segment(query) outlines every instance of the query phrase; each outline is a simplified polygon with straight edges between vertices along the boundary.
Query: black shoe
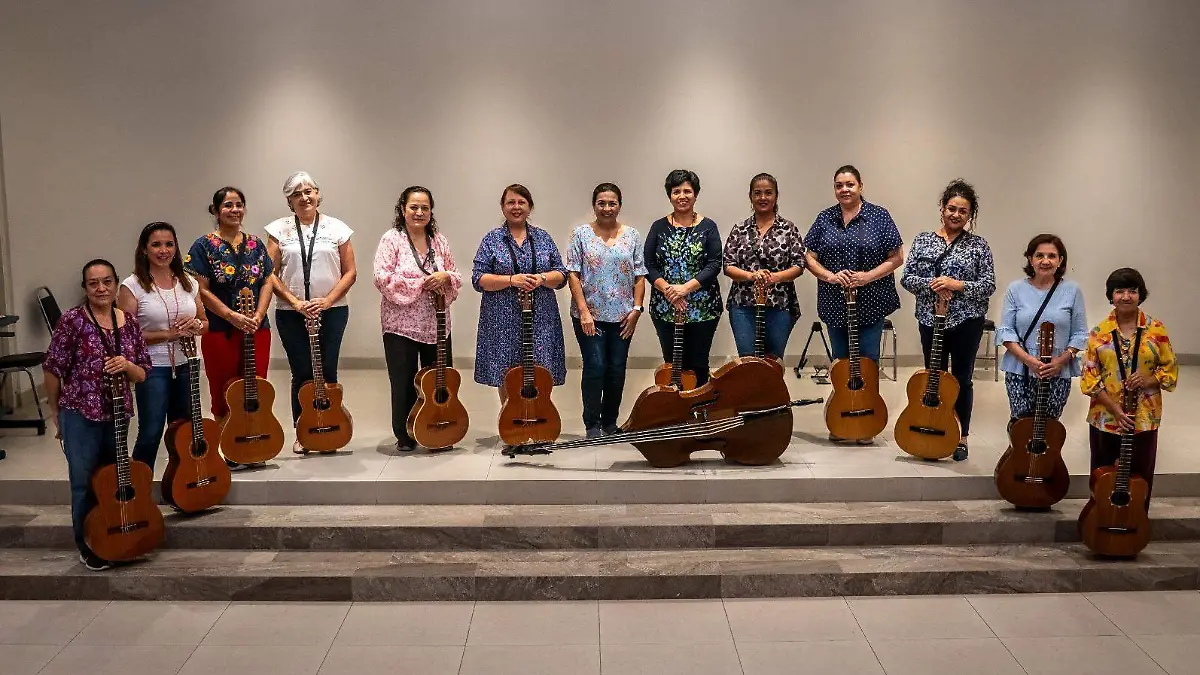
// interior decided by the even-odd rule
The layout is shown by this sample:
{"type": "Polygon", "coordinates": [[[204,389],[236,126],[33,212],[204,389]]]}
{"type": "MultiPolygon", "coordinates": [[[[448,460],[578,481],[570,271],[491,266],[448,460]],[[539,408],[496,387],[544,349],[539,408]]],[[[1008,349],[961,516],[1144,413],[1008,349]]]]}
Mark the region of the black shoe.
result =
{"type": "Polygon", "coordinates": [[[395,448],[398,452],[411,452],[415,450],[416,446],[415,440],[407,439],[398,439],[395,448]]]}
{"type": "Polygon", "coordinates": [[[599,437],[603,436],[605,432],[601,427],[597,425],[598,426],[590,426],[586,428],[586,438],[590,439],[599,437]]]}
{"type": "Polygon", "coordinates": [[[957,445],[957,446],[952,456],[953,460],[957,462],[965,461],[968,457],[968,446],[961,443],[957,445]]]}
{"type": "Polygon", "coordinates": [[[79,557],[80,562],[90,571],[102,571],[107,570],[113,567],[113,563],[103,559],[98,556],[89,550],[80,552],[79,557]]]}
{"type": "Polygon", "coordinates": [[[614,434],[623,433],[623,431],[619,425],[612,423],[607,424],[603,424],[602,428],[605,434],[608,435],[614,434]]]}
{"type": "Polygon", "coordinates": [[[226,459],[225,461],[230,471],[239,471],[244,470],[249,468],[251,466],[248,464],[243,464],[239,463],[226,459]]]}

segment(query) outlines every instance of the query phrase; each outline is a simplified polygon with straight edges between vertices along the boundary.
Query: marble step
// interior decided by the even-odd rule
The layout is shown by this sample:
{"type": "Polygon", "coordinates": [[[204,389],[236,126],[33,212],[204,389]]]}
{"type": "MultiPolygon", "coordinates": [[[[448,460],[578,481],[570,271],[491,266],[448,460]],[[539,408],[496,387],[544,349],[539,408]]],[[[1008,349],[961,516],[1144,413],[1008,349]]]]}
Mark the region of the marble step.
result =
{"type": "MultiPolygon", "coordinates": [[[[1084,500],[1065,500],[1048,512],[1021,512],[1000,501],[965,500],[952,502],[750,503],[746,504],[527,506],[227,506],[192,517],[167,511],[167,549],[207,549],[371,551],[538,550],[651,550],[817,546],[1022,544],[1077,543],[1076,521],[1084,500]]],[[[0,506],[0,548],[71,548],[70,510],[61,506],[0,506]]],[[[1164,498],[1153,501],[1153,534],[1157,541],[1200,541],[1200,498],[1164,498]]]]}
{"type": "Polygon", "coordinates": [[[1091,557],[1081,544],[673,550],[669,551],[439,551],[435,552],[193,551],[160,550],[146,560],[104,572],[88,572],[71,552],[39,549],[0,549],[0,599],[102,599],[319,601],[508,600],[794,597],[802,596],[1130,591],[1200,588],[1200,542],[1165,542],[1151,544],[1135,561],[1104,561],[1091,557]]]}

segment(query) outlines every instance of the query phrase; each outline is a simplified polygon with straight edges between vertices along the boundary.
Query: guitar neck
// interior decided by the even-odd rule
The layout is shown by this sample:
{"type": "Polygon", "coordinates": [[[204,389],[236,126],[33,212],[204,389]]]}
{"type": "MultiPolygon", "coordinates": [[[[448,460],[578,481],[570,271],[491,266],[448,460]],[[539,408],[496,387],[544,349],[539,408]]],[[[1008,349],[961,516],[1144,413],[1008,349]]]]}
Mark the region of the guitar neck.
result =
{"type": "Polygon", "coordinates": [[[522,356],[523,386],[532,387],[534,383],[534,348],[533,325],[533,312],[531,308],[522,310],[522,356]]]}
{"type": "Polygon", "coordinates": [[[115,452],[115,464],[119,487],[126,488],[131,485],[131,467],[127,443],[128,429],[128,419],[125,403],[125,389],[128,383],[125,374],[111,375],[109,382],[111,411],[114,430],[115,452]]]}
{"type": "MultiPolygon", "coordinates": [[[[1120,453],[1116,465],[1117,469],[1115,482],[1117,491],[1128,492],[1130,483],[1132,460],[1134,431],[1126,431],[1121,434],[1121,444],[1120,453]]],[[[1136,415],[1136,400],[1134,396],[1126,392],[1123,398],[1122,408],[1131,416],[1136,415]]]]}
{"type": "Polygon", "coordinates": [[[319,333],[310,331],[309,336],[310,353],[311,357],[312,367],[314,375],[313,379],[316,399],[323,402],[326,398],[326,385],[323,372],[323,362],[320,343],[319,333]]]}
{"type": "Polygon", "coordinates": [[[436,320],[436,359],[435,382],[436,386],[439,391],[445,388],[445,372],[448,364],[447,351],[447,313],[443,306],[435,310],[436,320]]]}
{"type": "Polygon", "coordinates": [[[674,329],[672,356],[672,361],[671,384],[677,388],[682,388],[683,356],[683,343],[685,323],[681,319],[677,317],[675,322],[674,329]]]}
{"type": "Polygon", "coordinates": [[[861,357],[860,342],[860,335],[858,321],[856,301],[851,300],[847,302],[846,309],[847,320],[848,350],[851,377],[857,378],[861,376],[861,368],[860,361],[861,357]]]}
{"type": "Polygon", "coordinates": [[[760,303],[755,303],[755,340],[754,353],[756,357],[764,358],[766,354],[765,341],[765,306],[760,303]]]}
{"type": "MultiPolygon", "coordinates": [[[[1047,423],[1050,391],[1050,378],[1040,378],[1036,384],[1035,397],[1032,440],[1039,442],[1044,440],[1047,423]]],[[[1044,363],[1052,362],[1052,357],[1044,356],[1039,359],[1044,363]]]]}
{"type": "Polygon", "coordinates": [[[934,320],[932,342],[930,354],[930,366],[926,393],[930,395],[936,394],[940,387],[942,357],[944,346],[944,337],[946,321],[946,317],[935,315],[934,320]]]}
{"type": "Polygon", "coordinates": [[[257,401],[258,394],[257,371],[255,359],[255,354],[254,335],[243,333],[243,375],[244,397],[245,401],[257,401]]]}
{"type": "Polygon", "coordinates": [[[200,375],[201,363],[199,357],[189,357],[189,377],[190,393],[189,397],[190,407],[190,415],[192,426],[193,443],[197,444],[203,440],[203,415],[201,405],[201,379],[200,375]]]}

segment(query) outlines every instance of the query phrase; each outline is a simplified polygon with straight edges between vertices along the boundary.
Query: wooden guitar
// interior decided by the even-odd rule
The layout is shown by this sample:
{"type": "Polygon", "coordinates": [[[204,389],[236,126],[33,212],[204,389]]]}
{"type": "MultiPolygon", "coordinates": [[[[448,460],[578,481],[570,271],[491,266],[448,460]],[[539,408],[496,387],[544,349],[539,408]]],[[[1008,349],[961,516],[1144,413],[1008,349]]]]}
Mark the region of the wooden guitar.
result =
{"type": "Polygon", "coordinates": [[[948,301],[939,297],[936,303],[930,361],[932,368],[918,370],[911,376],[906,388],[908,401],[894,428],[894,436],[898,446],[910,455],[930,460],[941,459],[952,455],[961,438],[960,423],[955,410],[955,404],[961,388],[957,380],[950,372],[939,369],[942,359],[948,301]]]}
{"type": "Polygon", "coordinates": [[[469,426],[468,412],[458,396],[461,380],[460,373],[449,366],[447,343],[447,311],[444,295],[435,292],[433,299],[435,309],[437,332],[437,355],[435,367],[421,369],[414,378],[418,398],[407,419],[407,432],[420,446],[432,449],[442,449],[454,446],[464,438],[469,426]]]}
{"type": "Polygon", "coordinates": [[[697,385],[697,376],[692,370],[684,370],[682,364],[684,331],[686,323],[686,310],[676,307],[674,311],[674,329],[672,363],[664,363],[657,367],[654,373],[654,381],[656,385],[674,387],[681,390],[694,389],[697,385]]]}
{"type": "MultiPolygon", "coordinates": [[[[222,421],[220,448],[225,458],[236,463],[249,464],[265,462],[277,456],[284,444],[283,430],[272,410],[275,394],[273,386],[265,379],[256,376],[254,335],[243,334],[243,377],[230,383],[225,392],[229,413],[222,421]]],[[[238,295],[238,312],[250,317],[255,311],[255,297],[249,288],[243,288],[238,295]]]]}
{"type": "MultiPolygon", "coordinates": [[[[1134,557],[1149,544],[1151,531],[1146,502],[1149,492],[1149,486],[1143,477],[1131,473],[1134,433],[1129,431],[1122,434],[1120,454],[1114,466],[1100,467],[1093,471],[1091,497],[1081,512],[1079,520],[1079,533],[1084,544],[1095,554],[1112,557],[1134,557]]],[[[1137,392],[1124,391],[1123,408],[1130,415],[1135,413],[1137,392]]]]}
{"type": "Polygon", "coordinates": [[[754,356],[764,360],[776,367],[780,375],[783,375],[782,355],[768,355],[766,351],[766,321],[765,317],[767,289],[765,280],[760,277],[755,279],[755,331],[754,356]]]}
{"type": "Polygon", "coordinates": [[[874,360],[861,356],[855,288],[845,288],[849,358],[836,360],[830,367],[829,377],[834,389],[826,403],[825,416],[827,427],[831,435],[839,439],[850,440],[865,440],[873,438],[886,428],[888,417],[886,405],[879,393],[878,366],[874,360]]]}
{"type": "MultiPolygon", "coordinates": [[[[1017,419],[1009,430],[1010,445],[998,461],[994,475],[996,487],[1001,497],[1019,508],[1036,509],[1048,508],[1064,498],[1069,489],[1070,475],[1062,456],[1066,433],[1064,425],[1056,419],[1050,417],[1048,413],[1051,379],[1038,379],[1033,417],[1017,419]]],[[[1049,363],[1054,355],[1055,327],[1052,322],[1043,322],[1039,328],[1039,357],[1043,363],[1049,363]]]]}
{"type": "Polygon", "coordinates": [[[501,391],[501,407],[498,423],[500,439],[507,445],[517,445],[536,441],[549,442],[556,440],[561,431],[561,417],[551,399],[553,377],[546,368],[534,363],[533,330],[533,292],[521,290],[518,294],[522,310],[522,364],[511,368],[506,372],[501,391]]]}
{"type": "Polygon", "coordinates": [[[348,445],[353,435],[353,424],[351,415],[343,403],[343,387],[339,384],[325,382],[320,342],[320,317],[307,317],[306,321],[314,379],[303,384],[298,393],[301,412],[296,423],[296,432],[299,443],[304,452],[315,451],[324,454],[332,453],[348,445]]]}
{"type": "Polygon", "coordinates": [[[146,464],[130,458],[127,445],[128,421],[125,406],[125,394],[128,381],[124,373],[115,375],[105,374],[106,389],[109,393],[115,434],[116,463],[97,468],[89,480],[97,503],[85,517],[84,534],[86,545],[100,558],[112,561],[126,561],[145,555],[159,546],[164,539],[164,519],[152,497],[152,471],[146,464]]]}
{"type": "Polygon", "coordinates": [[[222,503],[231,488],[231,475],[228,466],[217,451],[220,435],[219,426],[215,420],[203,417],[201,409],[200,371],[201,367],[194,338],[187,337],[180,340],[181,347],[188,359],[190,367],[190,419],[173,422],[166,433],[166,446],[169,458],[161,483],[162,496],[167,503],[185,513],[199,512],[222,503]]]}

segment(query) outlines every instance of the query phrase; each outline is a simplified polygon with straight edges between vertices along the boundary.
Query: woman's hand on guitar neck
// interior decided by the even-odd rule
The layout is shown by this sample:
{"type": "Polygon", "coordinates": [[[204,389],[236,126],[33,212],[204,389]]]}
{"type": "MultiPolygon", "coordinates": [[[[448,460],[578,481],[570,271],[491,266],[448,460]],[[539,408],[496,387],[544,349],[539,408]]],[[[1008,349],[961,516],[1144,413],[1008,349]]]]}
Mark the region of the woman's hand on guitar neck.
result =
{"type": "Polygon", "coordinates": [[[237,312],[231,312],[228,321],[231,325],[245,333],[252,334],[257,332],[261,319],[256,315],[249,317],[237,312]]]}
{"type": "MultiPolygon", "coordinates": [[[[439,271],[425,277],[422,283],[422,288],[433,293],[444,294],[445,289],[450,285],[450,276],[448,272],[443,271],[439,271]]],[[[516,276],[524,276],[522,275],[513,275],[516,276]]]]}
{"type": "Polygon", "coordinates": [[[510,284],[514,287],[527,291],[532,291],[544,284],[544,279],[542,275],[528,274],[515,274],[510,276],[510,284]]]}
{"type": "Polygon", "coordinates": [[[848,270],[843,270],[839,272],[830,272],[829,276],[825,279],[826,282],[840,286],[844,288],[848,288],[855,285],[853,276],[855,273],[848,270]]]}

